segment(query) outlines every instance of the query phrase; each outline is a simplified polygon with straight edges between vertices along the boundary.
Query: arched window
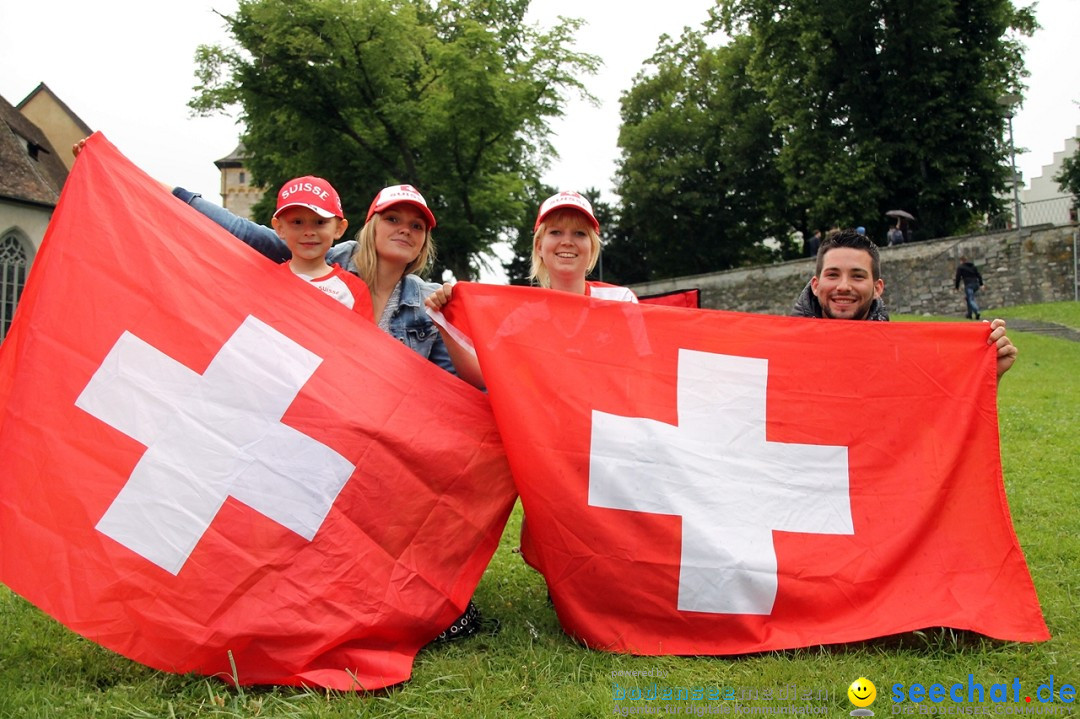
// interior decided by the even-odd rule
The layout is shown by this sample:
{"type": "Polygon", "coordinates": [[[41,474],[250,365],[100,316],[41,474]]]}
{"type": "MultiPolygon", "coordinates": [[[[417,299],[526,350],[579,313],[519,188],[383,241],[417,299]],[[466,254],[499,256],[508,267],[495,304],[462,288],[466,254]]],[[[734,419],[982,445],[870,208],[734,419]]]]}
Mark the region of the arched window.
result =
{"type": "Polygon", "coordinates": [[[15,309],[25,285],[29,262],[25,245],[15,231],[9,231],[0,238],[0,340],[6,337],[15,309]]]}

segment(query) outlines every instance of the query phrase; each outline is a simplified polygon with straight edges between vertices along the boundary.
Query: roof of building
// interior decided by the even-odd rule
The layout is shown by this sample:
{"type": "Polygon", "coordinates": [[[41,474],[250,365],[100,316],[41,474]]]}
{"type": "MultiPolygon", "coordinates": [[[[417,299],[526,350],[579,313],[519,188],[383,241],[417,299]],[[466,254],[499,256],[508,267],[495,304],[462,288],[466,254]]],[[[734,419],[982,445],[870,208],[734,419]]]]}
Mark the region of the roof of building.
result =
{"type": "Polygon", "coordinates": [[[38,86],[27,95],[15,108],[20,111],[37,96],[40,94],[47,94],[52,100],[71,120],[86,136],[93,134],[93,130],[56,95],[44,82],[40,82],[38,86]]]}
{"type": "Polygon", "coordinates": [[[220,169],[227,167],[239,167],[243,165],[247,155],[243,142],[240,142],[234,150],[228,155],[215,161],[214,164],[220,169]]]}
{"type": "Polygon", "coordinates": [[[66,167],[48,140],[38,127],[28,120],[4,98],[0,96],[0,197],[36,204],[55,206],[68,173],[66,167]]]}

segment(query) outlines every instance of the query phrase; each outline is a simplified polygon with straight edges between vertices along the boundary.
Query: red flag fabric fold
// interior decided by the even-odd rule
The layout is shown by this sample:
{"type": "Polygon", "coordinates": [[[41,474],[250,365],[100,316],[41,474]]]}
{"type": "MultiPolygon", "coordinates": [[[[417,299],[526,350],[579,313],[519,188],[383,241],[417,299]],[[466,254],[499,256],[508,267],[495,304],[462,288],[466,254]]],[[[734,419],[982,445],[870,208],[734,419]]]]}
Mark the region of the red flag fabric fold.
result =
{"type": "Polygon", "coordinates": [[[488,402],[482,394],[428,362],[319,291],[298,282],[171,195],[129,162],[102,135],[94,135],[78,159],[58,205],[0,358],[0,581],[75,631],[138,662],[166,671],[233,677],[243,684],[299,684],[340,689],[375,689],[407,680],[416,652],[461,614],[490,559],[516,496],[488,402]]]}
{"type": "Polygon", "coordinates": [[[640,296],[638,300],[642,303],[689,308],[700,308],[700,290],[696,288],[681,290],[675,290],[667,292],[640,296]]]}
{"type": "Polygon", "coordinates": [[[993,348],[986,344],[986,325],[828,321],[616,303],[533,288],[508,288],[460,283],[446,312],[449,322],[469,329],[527,517],[531,561],[543,574],[564,630],[595,648],[640,654],[738,654],[859,640],[933,626],[967,629],[1000,639],[1035,642],[1049,637],[1010,517],[1003,486],[998,442],[993,348]]]}

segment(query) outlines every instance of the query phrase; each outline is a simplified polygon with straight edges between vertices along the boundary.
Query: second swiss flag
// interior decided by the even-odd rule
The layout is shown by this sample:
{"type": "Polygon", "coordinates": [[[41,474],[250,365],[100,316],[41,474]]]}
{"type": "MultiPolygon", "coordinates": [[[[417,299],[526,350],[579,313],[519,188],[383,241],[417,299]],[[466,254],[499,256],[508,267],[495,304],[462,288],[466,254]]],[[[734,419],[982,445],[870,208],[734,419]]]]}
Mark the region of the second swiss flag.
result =
{"type": "Polygon", "coordinates": [[[986,344],[986,326],[823,321],[612,303],[545,290],[458,284],[448,318],[469,327],[528,521],[531,560],[544,575],[563,628],[593,647],[642,654],[734,654],[851,641],[944,624],[1014,641],[1049,638],[1029,574],[1012,528],[1002,484],[998,446],[993,349],[986,344]]]}

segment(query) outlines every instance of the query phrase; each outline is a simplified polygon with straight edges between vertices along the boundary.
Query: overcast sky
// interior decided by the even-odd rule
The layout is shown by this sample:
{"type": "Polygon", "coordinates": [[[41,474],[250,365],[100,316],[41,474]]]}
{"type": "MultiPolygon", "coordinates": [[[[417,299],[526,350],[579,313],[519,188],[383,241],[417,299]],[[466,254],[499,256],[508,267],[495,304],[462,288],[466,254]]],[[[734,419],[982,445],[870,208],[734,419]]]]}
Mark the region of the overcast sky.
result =
{"type": "MultiPolygon", "coordinates": [[[[100,0],[94,3],[71,3],[66,0],[36,0],[32,2],[4,2],[0,10],[0,95],[15,105],[43,81],[91,127],[102,131],[131,160],[159,180],[202,192],[218,202],[218,172],[212,163],[235,148],[239,131],[231,117],[192,118],[186,104],[192,95],[195,46],[228,41],[215,9],[226,14],[235,8],[235,0],[191,0],[181,3],[161,3],[142,0],[100,0]]],[[[600,103],[598,108],[577,100],[568,105],[566,118],[554,124],[554,144],[561,157],[544,179],[560,189],[597,187],[612,199],[612,177],[618,152],[619,97],[654,49],[662,32],[677,36],[685,25],[700,26],[713,0],[671,0],[650,4],[628,3],[624,0],[533,0],[529,18],[548,27],[558,15],[582,17],[589,23],[577,36],[578,49],[599,55],[606,63],[599,74],[585,81],[600,103]]],[[[1026,181],[1039,173],[1080,126],[1080,75],[1076,72],[1075,41],[1080,33],[1080,0],[1040,0],[1037,18],[1043,27],[1028,43],[1027,64],[1031,76],[1025,102],[1014,121],[1016,145],[1029,150],[1017,158],[1026,181]]]]}

